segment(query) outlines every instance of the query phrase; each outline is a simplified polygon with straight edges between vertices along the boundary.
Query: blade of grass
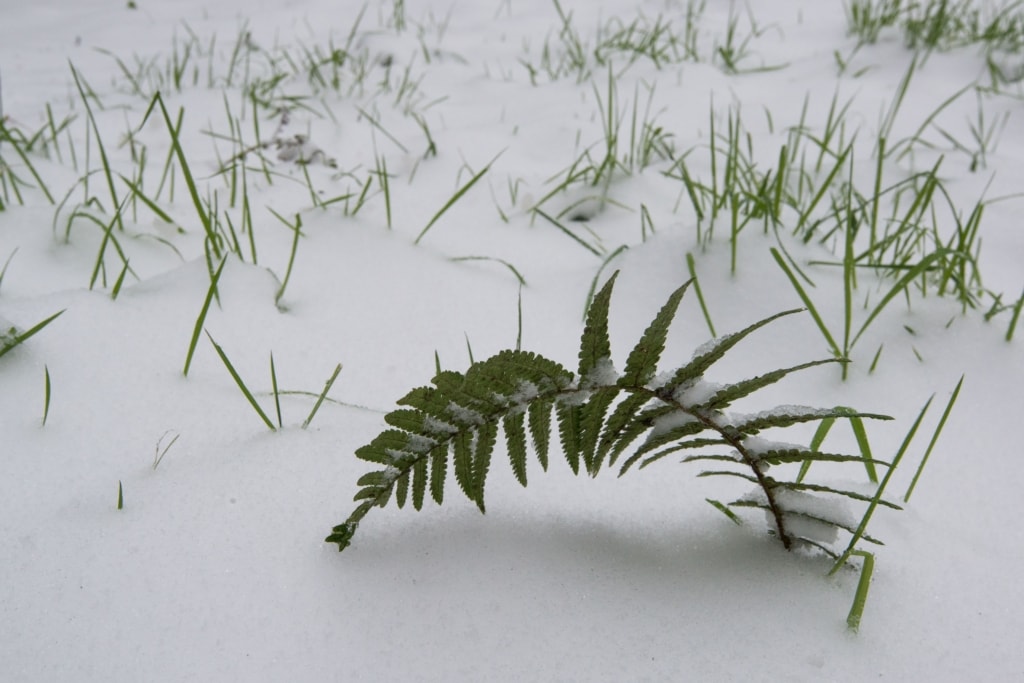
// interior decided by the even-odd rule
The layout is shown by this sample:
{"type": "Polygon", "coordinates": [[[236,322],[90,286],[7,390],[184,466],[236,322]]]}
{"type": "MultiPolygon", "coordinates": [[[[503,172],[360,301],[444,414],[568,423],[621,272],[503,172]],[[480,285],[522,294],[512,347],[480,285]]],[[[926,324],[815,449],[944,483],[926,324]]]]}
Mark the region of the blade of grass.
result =
{"type": "Polygon", "coordinates": [[[594,247],[586,242],[554,218],[549,215],[539,208],[533,208],[534,212],[549,222],[579,244],[599,258],[604,255],[594,247]]]}
{"type": "Polygon", "coordinates": [[[797,279],[795,275],[778,250],[774,247],[770,249],[773,256],[788,278],[814,320],[834,355],[839,359],[845,356],[828,329],[809,296],[797,279]]]}
{"type": "Polygon", "coordinates": [[[962,375],[951,396],[935,430],[919,466],[904,496],[904,502],[908,502],[911,495],[925,466],[955,403],[962,386],[965,376],[962,375]]]}
{"type": "Polygon", "coordinates": [[[267,209],[276,216],[282,223],[293,231],[293,238],[288,263],[285,274],[280,287],[275,295],[275,304],[279,303],[284,294],[291,275],[297,251],[298,242],[301,235],[302,220],[300,214],[296,213],[294,225],[290,223],[270,207],[267,209]]]}
{"type": "Polygon", "coordinates": [[[687,266],[693,283],[698,300],[700,306],[712,337],[717,337],[699,282],[695,270],[695,262],[692,253],[688,252],[686,255],[687,266]]]}
{"type": "Polygon", "coordinates": [[[905,437],[890,466],[878,487],[846,549],[836,561],[829,573],[830,576],[835,574],[846,562],[854,552],[856,545],[864,535],[871,518],[891,478],[895,472],[924,417],[935,395],[929,398],[905,437]]]}
{"type": "Polygon", "coordinates": [[[180,433],[175,434],[175,435],[165,447],[161,450],[160,446],[164,439],[170,432],[170,430],[162,434],[155,447],[153,467],[154,471],[156,469],[168,451],[180,437],[180,433]]]}
{"type": "Polygon", "coordinates": [[[0,271],[0,287],[2,287],[2,283],[7,272],[9,266],[16,253],[17,253],[20,247],[16,247],[11,253],[5,262],[3,267],[0,271]]]}
{"type": "Polygon", "coordinates": [[[272,384],[272,388],[275,404],[276,414],[279,428],[283,428],[283,423],[280,402],[280,396],[274,360],[272,351],[270,357],[270,368],[272,384]]]}
{"type": "Polygon", "coordinates": [[[0,357],[4,356],[8,352],[20,345],[44,328],[67,310],[63,309],[38,323],[25,332],[11,335],[0,333],[0,357]]]}
{"type": "Polygon", "coordinates": [[[210,285],[200,312],[195,324],[186,357],[183,374],[187,377],[200,334],[204,327],[206,317],[211,303],[217,291],[217,285],[222,272],[227,261],[225,256],[211,279],[210,285]]]}
{"type": "Polygon", "coordinates": [[[302,429],[306,429],[312,421],[315,415],[321,406],[342,368],[342,364],[338,363],[331,376],[326,382],[323,390],[319,396],[310,413],[302,425],[302,429]]]}
{"type": "Polygon", "coordinates": [[[464,195],[488,172],[495,161],[503,154],[499,153],[480,171],[473,176],[469,181],[455,192],[455,193],[430,220],[417,237],[413,244],[418,244],[435,223],[439,220],[442,215],[464,195]]]}
{"type": "Polygon", "coordinates": [[[211,343],[240,390],[258,415],[271,431],[277,431],[273,424],[259,405],[254,397],[247,387],[223,350],[221,346],[217,344],[209,332],[204,330],[211,343]]]}
{"type": "Polygon", "coordinates": [[[857,633],[859,628],[870,585],[874,567],[874,555],[868,551],[857,550],[850,554],[863,557],[863,562],[860,577],[852,606],[847,618],[847,625],[850,631],[857,633]]]}
{"type": "Polygon", "coordinates": [[[42,426],[45,426],[47,421],[50,406],[51,396],[51,381],[50,374],[48,370],[48,366],[44,364],[44,409],[42,419],[42,426]]]}

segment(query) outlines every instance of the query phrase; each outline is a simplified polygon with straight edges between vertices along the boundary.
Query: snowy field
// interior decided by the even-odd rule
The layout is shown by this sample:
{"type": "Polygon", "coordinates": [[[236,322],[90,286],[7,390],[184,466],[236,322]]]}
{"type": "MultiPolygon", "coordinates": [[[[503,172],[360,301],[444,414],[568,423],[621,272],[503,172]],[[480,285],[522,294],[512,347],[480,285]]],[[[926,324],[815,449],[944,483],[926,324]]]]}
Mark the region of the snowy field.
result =
{"type": "MultiPolygon", "coordinates": [[[[1018,325],[1024,282],[1024,15],[1005,3],[906,3],[870,1],[281,0],[0,1],[0,668],[4,681],[902,681],[1019,680],[1024,678],[1021,502],[1024,466],[1013,425],[1024,407],[1024,322],[1018,325]],[[735,403],[749,415],[780,405],[845,406],[895,419],[863,421],[873,458],[899,468],[876,467],[897,510],[879,505],[855,544],[875,561],[859,630],[847,626],[866,557],[855,553],[832,572],[877,490],[862,462],[814,463],[804,481],[863,494],[865,501],[813,490],[821,515],[845,508],[852,521],[817,548],[777,530],[771,514],[733,503],[759,487],[735,476],[697,477],[717,462],[680,462],[688,450],[617,477],[622,461],[592,477],[572,474],[553,426],[547,472],[530,449],[526,489],[517,482],[504,436],[497,437],[482,516],[450,470],[443,504],[371,509],[343,553],[324,539],[354,511],[359,477],[379,467],[354,455],[383,431],[396,401],[443,370],[460,371],[503,350],[522,347],[576,371],[587,304],[615,270],[619,273],[608,312],[611,359],[618,371],[671,292],[694,276],[669,333],[659,370],[682,367],[700,346],[783,310],[811,307],[753,332],[709,370],[705,382],[729,383],[817,359],[850,358],[797,372],[735,403]],[[900,448],[931,397],[914,439],[900,448]]],[[[837,419],[819,450],[862,455],[851,420],[837,419]]],[[[809,446],[819,423],[766,431],[765,439],[809,446]]],[[[772,477],[794,483],[800,462],[774,466],[772,477]]]]}

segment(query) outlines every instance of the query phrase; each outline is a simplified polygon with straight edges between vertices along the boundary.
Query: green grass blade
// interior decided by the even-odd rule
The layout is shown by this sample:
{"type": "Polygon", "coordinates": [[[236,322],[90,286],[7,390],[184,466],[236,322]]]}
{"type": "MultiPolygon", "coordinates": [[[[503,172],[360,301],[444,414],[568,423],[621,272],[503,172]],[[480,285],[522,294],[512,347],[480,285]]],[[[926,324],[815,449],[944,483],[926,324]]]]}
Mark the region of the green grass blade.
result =
{"type": "Polygon", "coordinates": [[[877,472],[874,463],[870,446],[862,419],[859,417],[850,417],[850,423],[860,450],[869,479],[873,483],[878,483],[877,472]]]}
{"type": "Polygon", "coordinates": [[[338,363],[331,376],[326,382],[323,390],[319,396],[309,415],[303,423],[301,428],[306,429],[313,419],[333,385],[342,368],[342,364],[338,363]]]}
{"type": "Polygon", "coordinates": [[[51,381],[50,374],[48,370],[48,366],[44,364],[44,409],[42,419],[42,426],[46,425],[47,420],[50,407],[51,395],[51,381]]]}
{"type": "Polygon", "coordinates": [[[54,314],[22,333],[10,334],[0,331],[0,357],[4,356],[8,352],[20,345],[44,328],[59,316],[64,313],[66,309],[62,310],[54,314]]]}
{"type": "Polygon", "coordinates": [[[847,618],[847,627],[854,633],[858,632],[872,577],[874,566],[874,555],[866,551],[856,550],[852,554],[863,558],[861,573],[852,606],[847,618]]]}
{"type": "Polygon", "coordinates": [[[457,190],[453,196],[436,212],[414,241],[414,244],[418,244],[426,234],[441,217],[446,212],[482,178],[490,169],[493,164],[501,154],[498,154],[480,171],[471,178],[467,183],[457,190]]]}
{"type": "Polygon", "coordinates": [[[542,210],[534,207],[533,211],[546,220],[565,234],[596,256],[602,258],[603,254],[591,245],[586,242],[566,227],[560,222],[546,213],[542,210]]]}
{"type": "Polygon", "coordinates": [[[209,288],[200,312],[195,324],[193,334],[191,338],[184,366],[183,374],[187,377],[192,360],[201,332],[204,327],[206,317],[211,303],[217,291],[217,286],[222,272],[227,261],[225,257],[211,279],[209,288]]]}
{"type": "Polygon", "coordinates": [[[247,387],[221,347],[215,341],[207,330],[206,334],[208,338],[238,387],[255,411],[271,431],[276,431],[276,429],[271,421],[256,401],[253,395],[247,387]]]}
{"type": "Polygon", "coordinates": [[[274,397],[276,413],[279,428],[283,428],[283,423],[280,402],[280,396],[274,360],[272,351],[270,357],[270,368],[272,384],[272,389],[274,397]]]}
{"type": "Polygon", "coordinates": [[[809,296],[779,251],[773,247],[770,251],[780,267],[784,272],[788,278],[821,332],[834,355],[838,358],[844,357],[843,353],[825,324],[809,296]]]}
{"type": "Polygon", "coordinates": [[[706,304],[700,284],[695,271],[695,262],[692,253],[688,252],[686,256],[687,265],[691,279],[694,285],[695,292],[697,296],[699,304],[712,337],[717,337],[717,335],[706,304]]]}
{"type": "Polygon", "coordinates": [[[908,432],[884,477],[878,487],[846,549],[836,561],[829,573],[830,576],[835,574],[845,563],[856,549],[856,545],[864,535],[871,518],[891,478],[895,472],[926,413],[934,397],[932,395],[928,400],[920,412],[916,420],[908,432]]]}
{"type": "Polygon", "coordinates": [[[742,526],[743,524],[742,520],[736,513],[731,510],[724,504],[717,500],[705,498],[705,500],[723,514],[731,521],[738,526],[742,526]]]}
{"type": "Polygon", "coordinates": [[[935,430],[919,466],[904,496],[904,502],[909,502],[909,499],[928,460],[933,449],[959,395],[965,376],[962,375],[951,396],[935,430]]]}
{"type": "Polygon", "coordinates": [[[934,262],[950,257],[965,258],[961,253],[947,249],[939,249],[924,257],[919,263],[907,271],[875,306],[850,343],[851,349],[871,324],[887,305],[922,274],[931,269],[934,262]]]}

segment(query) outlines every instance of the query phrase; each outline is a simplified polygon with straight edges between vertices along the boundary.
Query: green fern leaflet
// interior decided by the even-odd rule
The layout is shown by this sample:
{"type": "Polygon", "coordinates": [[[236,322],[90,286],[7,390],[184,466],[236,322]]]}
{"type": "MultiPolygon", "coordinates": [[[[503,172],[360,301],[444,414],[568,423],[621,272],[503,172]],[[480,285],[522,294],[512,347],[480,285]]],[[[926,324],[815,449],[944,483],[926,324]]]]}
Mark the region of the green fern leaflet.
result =
{"type": "MultiPolygon", "coordinates": [[[[485,512],[485,484],[500,432],[503,437],[514,477],[526,487],[529,447],[546,470],[555,430],[560,449],[573,472],[596,476],[603,468],[614,466],[632,448],[619,465],[620,476],[635,466],[642,468],[669,455],[691,454],[682,461],[704,461],[715,466],[698,476],[730,476],[752,483],[753,491],[728,504],[712,503],[736,521],[734,509],[757,507],[765,511],[771,530],[787,549],[807,544],[839,557],[830,547],[840,530],[856,534],[856,523],[835,506],[836,498],[871,502],[869,495],[806,482],[775,479],[768,472],[773,465],[822,461],[865,465],[865,456],[833,453],[769,441],[758,435],[764,430],[838,418],[892,419],[886,416],[836,408],[822,409],[788,405],[750,415],[728,415],[731,404],[802,369],[846,360],[832,358],[800,364],[722,386],[705,383],[704,374],[732,348],[761,327],[801,309],[782,312],[703,345],[686,364],[668,372],[657,372],[668,331],[689,281],[672,294],[627,357],[623,372],[616,370],[610,356],[608,314],[616,272],[593,299],[587,315],[575,374],[556,362],[530,352],[509,349],[470,366],[465,373],[441,371],[428,387],[412,389],[385,418],[390,427],[356,452],[357,457],[380,467],[358,479],[357,508],[325,539],[345,550],[369,510],[386,506],[393,497],[400,508],[409,503],[421,510],[428,492],[437,504],[443,503],[449,470],[463,493],[485,512]]],[[[890,467],[889,463],[870,459],[872,466],[890,467]]],[[[860,540],[878,542],[865,534],[860,540]]]]}

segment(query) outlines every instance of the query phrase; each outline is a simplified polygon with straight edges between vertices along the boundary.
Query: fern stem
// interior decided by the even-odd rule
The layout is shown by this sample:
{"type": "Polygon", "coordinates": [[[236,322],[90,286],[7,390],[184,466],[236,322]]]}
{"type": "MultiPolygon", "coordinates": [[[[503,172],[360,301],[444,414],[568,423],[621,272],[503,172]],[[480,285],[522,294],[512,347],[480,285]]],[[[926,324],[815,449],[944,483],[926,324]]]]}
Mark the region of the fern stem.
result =
{"type": "Polygon", "coordinates": [[[786,530],[782,510],[776,502],[770,482],[758,466],[757,459],[753,457],[740,439],[732,431],[717,424],[703,411],[691,409],[664,392],[637,387],[638,388],[623,388],[628,392],[636,392],[645,393],[666,403],[691,416],[703,424],[707,428],[718,433],[724,441],[736,449],[742,460],[752,471],[766,498],[766,504],[775,521],[780,540],[787,551],[791,550],[792,542],[786,530]]]}

